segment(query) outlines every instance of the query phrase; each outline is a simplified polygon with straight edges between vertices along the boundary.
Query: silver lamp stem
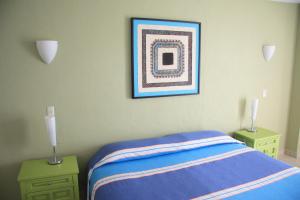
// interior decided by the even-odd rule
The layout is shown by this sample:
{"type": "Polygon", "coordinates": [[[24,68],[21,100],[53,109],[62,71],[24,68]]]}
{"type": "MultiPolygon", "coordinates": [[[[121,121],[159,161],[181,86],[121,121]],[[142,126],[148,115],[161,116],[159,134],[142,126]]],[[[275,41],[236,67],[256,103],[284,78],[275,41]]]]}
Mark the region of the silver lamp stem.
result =
{"type": "Polygon", "coordinates": [[[251,128],[247,130],[249,131],[247,132],[256,132],[256,128],[254,126],[254,120],[252,117],[251,122],[251,128]]]}
{"type": "Polygon", "coordinates": [[[57,160],[56,153],[56,148],[57,147],[53,146],[53,157],[55,162],[57,160]]]}
{"type": "Polygon", "coordinates": [[[48,159],[48,163],[51,165],[61,164],[63,160],[59,157],[57,157],[56,152],[56,146],[53,146],[53,157],[48,159]]]}

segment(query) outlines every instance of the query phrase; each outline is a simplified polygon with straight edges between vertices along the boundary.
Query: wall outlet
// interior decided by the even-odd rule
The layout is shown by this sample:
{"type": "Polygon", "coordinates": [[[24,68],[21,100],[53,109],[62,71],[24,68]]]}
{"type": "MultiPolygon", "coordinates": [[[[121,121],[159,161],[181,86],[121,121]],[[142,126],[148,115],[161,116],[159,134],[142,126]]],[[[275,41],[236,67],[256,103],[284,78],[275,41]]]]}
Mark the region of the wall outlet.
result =
{"type": "Polygon", "coordinates": [[[262,97],[265,98],[267,98],[268,93],[267,89],[263,89],[262,93],[262,97]]]}
{"type": "Polygon", "coordinates": [[[47,109],[47,115],[50,116],[54,116],[55,115],[54,106],[48,106],[47,109]]]}

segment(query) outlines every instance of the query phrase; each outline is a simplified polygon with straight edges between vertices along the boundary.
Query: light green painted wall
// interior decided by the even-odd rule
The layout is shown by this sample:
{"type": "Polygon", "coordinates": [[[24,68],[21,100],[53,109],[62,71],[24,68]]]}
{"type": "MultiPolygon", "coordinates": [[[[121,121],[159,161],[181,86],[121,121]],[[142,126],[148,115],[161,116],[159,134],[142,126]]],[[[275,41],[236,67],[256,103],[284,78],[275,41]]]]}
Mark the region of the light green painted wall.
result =
{"type": "Polygon", "coordinates": [[[55,104],[58,128],[59,150],[63,155],[74,154],[78,155],[81,169],[85,168],[87,160],[103,144],[115,141],[158,136],[175,132],[208,129],[216,129],[224,131],[233,131],[249,125],[248,115],[243,112],[244,99],[260,96],[263,87],[269,90],[268,98],[261,101],[258,117],[258,124],[282,134],[283,144],[286,132],[292,70],[293,65],[297,18],[297,6],[280,4],[262,0],[135,0],[91,0],[87,1],[73,0],[46,0],[42,1],[30,0],[23,1],[9,0],[0,0],[0,148],[0,199],[18,199],[19,195],[16,179],[21,160],[50,156],[50,150],[43,119],[44,112],[47,105],[55,104]],[[130,17],[147,17],[198,21],[202,23],[201,95],[131,100],[130,67],[130,17]],[[41,62],[34,47],[34,40],[43,39],[57,39],[60,43],[57,57],[52,64],[46,65],[41,62]],[[262,57],[261,50],[263,43],[273,43],[277,45],[276,55],[268,64],[262,57]]]}
{"type": "MultiPolygon", "coordinates": [[[[300,103],[299,105],[300,99],[300,78],[299,80],[300,74],[300,26],[299,24],[300,20],[300,16],[299,14],[298,22],[297,39],[296,43],[295,60],[294,68],[293,73],[292,89],[291,96],[290,108],[289,119],[287,137],[288,135],[286,142],[286,147],[287,153],[293,156],[300,156],[300,155],[297,155],[297,148],[300,148],[298,142],[299,133],[300,125],[300,103]]],[[[299,151],[298,154],[300,153],[299,151]]]]}

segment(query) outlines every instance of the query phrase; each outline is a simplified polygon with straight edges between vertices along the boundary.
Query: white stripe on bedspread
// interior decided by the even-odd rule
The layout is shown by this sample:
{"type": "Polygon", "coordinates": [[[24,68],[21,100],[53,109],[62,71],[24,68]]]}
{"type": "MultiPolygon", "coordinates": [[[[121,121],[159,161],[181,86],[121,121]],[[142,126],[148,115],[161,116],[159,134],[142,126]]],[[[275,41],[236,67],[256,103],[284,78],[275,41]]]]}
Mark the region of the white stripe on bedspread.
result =
{"type": "Polygon", "coordinates": [[[93,170],[107,163],[109,163],[122,159],[142,156],[149,155],[157,153],[169,152],[188,149],[200,147],[210,145],[217,144],[234,142],[235,143],[243,143],[237,140],[236,140],[229,136],[220,136],[216,137],[208,138],[196,140],[184,142],[175,143],[167,144],[155,145],[143,147],[134,148],[130,148],[117,151],[114,152],[106,156],[94,165],[92,169],[89,172],[89,179],[91,175],[93,171],[93,170]]]}
{"type": "Polygon", "coordinates": [[[262,187],[280,180],[298,173],[300,173],[300,169],[295,167],[293,167],[265,177],[257,180],[240,185],[227,189],[222,190],[192,199],[193,200],[217,200],[225,198],[232,196],[258,188],[262,187]]]}
{"type": "Polygon", "coordinates": [[[235,150],[221,154],[204,158],[174,165],[150,170],[138,172],[134,172],[119,174],[111,176],[98,180],[95,184],[92,191],[91,199],[94,200],[97,189],[106,184],[108,184],[117,181],[136,178],[139,178],[152,175],[159,174],[182,169],[211,162],[235,156],[241,154],[249,152],[255,151],[254,149],[246,147],[246,148],[235,150]]]}

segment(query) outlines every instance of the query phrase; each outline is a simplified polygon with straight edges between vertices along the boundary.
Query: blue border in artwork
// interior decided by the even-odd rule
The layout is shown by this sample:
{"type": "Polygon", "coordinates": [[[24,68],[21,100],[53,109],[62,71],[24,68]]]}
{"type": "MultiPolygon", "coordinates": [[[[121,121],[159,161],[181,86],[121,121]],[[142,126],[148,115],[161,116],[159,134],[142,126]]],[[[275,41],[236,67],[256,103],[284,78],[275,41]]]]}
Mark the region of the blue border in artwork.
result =
{"type": "Polygon", "coordinates": [[[133,49],[132,53],[136,56],[133,56],[133,98],[154,97],[166,96],[183,95],[196,94],[200,93],[199,85],[200,77],[200,58],[201,34],[201,24],[197,22],[174,21],[164,20],[148,19],[144,19],[132,18],[132,35],[133,49]],[[188,27],[196,29],[196,50],[195,54],[196,58],[196,68],[195,72],[196,76],[196,88],[192,90],[180,90],[172,91],[150,92],[141,92],[143,93],[138,92],[138,56],[137,58],[138,52],[138,39],[137,28],[139,24],[148,25],[156,25],[171,26],[188,27]]]}

